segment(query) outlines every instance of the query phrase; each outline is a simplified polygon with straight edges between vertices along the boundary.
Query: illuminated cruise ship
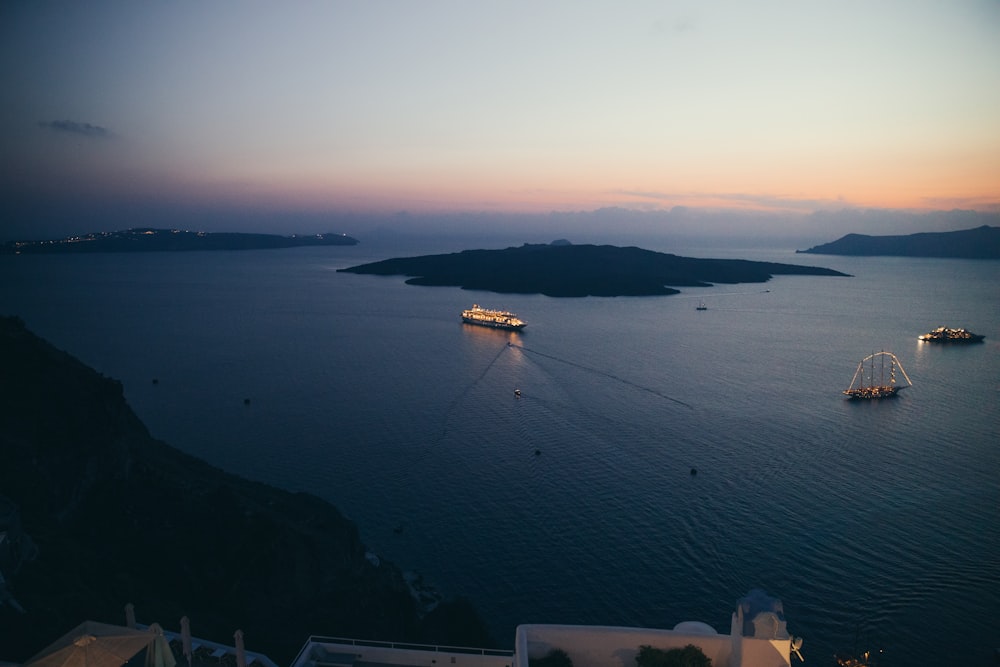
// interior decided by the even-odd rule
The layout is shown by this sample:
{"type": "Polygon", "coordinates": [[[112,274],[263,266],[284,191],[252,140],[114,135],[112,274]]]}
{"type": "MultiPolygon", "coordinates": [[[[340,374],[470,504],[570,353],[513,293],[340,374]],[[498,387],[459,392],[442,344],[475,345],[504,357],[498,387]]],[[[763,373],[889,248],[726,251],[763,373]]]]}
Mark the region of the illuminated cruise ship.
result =
{"type": "Polygon", "coordinates": [[[478,304],[474,304],[473,307],[462,312],[462,320],[466,323],[479,325],[494,328],[513,330],[519,330],[525,327],[526,323],[517,317],[515,314],[508,311],[482,308],[478,304]]]}
{"type": "Polygon", "coordinates": [[[968,343],[983,342],[985,335],[975,334],[963,328],[952,328],[941,326],[925,334],[918,336],[919,340],[925,342],[964,343],[968,343]]]}

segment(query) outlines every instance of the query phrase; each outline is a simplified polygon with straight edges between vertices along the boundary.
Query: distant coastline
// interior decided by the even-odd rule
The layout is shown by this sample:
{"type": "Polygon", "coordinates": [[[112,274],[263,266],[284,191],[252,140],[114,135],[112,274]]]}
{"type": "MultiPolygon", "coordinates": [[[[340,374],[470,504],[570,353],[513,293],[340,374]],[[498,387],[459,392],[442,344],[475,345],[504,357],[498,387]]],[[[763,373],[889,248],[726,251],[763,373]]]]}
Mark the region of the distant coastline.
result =
{"type": "Polygon", "coordinates": [[[798,253],[858,256],[894,256],[981,259],[1000,259],[1000,228],[984,225],[977,228],[950,232],[924,233],[889,236],[873,236],[858,234],[848,234],[835,241],[803,250],[797,250],[798,253]]]}
{"type": "Polygon", "coordinates": [[[427,286],[450,286],[501,293],[541,294],[553,297],[614,296],[656,296],[678,294],[680,286],[705,287],[715,283],[731,284],[765,282],[775,275],[847,276],[847,274],[825,268],[747,260],[703,259],[689,258],[632,247],[574,245],[562,241],[549,244],[530,244],[498,250],[467,250],[457,253],[386,260],[337,270],[359,274],[408,276],[407,284],[427,286]]]}
{"type": "Polygon", "coordinates": [[[61,254],[103,252],[144,252],[167,251],[175,252],[217,250],[250,250],[283,248],[303,246],[337,246],[356,245],[358,240],[343,234],[328,233],[324,234],[283,236],[271,234],[249,233],[212,233],[150,228],[134,228],[125,230],[109,232],[97,232],[54,240],[15,241],[4,244],[0,247],[5,254],[61,254]]]}

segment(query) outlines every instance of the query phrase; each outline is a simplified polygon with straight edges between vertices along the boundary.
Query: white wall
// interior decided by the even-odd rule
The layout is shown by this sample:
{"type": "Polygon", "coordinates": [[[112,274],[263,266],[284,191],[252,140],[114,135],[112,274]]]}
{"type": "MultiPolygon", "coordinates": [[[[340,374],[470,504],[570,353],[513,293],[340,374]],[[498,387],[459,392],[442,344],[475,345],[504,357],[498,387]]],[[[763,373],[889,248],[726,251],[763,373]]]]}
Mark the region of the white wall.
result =
{"type": "Polygon", "coordinates": [[[715,667],[725,667],[729,665],[732,654],[732,643],[729,635],[683,634],[668,630],[601,626],[535,625],[522,625],[517,628],[515,648],[515,667],[528,667],[528,658],[543,658],[550,650],[557,648],[565,651],[572,661],[574,667],[636,667],[635,658],[641,645],[649,645],[661,649],[681,648],[689,644],[697,645],[711,660],[715,667]]]}

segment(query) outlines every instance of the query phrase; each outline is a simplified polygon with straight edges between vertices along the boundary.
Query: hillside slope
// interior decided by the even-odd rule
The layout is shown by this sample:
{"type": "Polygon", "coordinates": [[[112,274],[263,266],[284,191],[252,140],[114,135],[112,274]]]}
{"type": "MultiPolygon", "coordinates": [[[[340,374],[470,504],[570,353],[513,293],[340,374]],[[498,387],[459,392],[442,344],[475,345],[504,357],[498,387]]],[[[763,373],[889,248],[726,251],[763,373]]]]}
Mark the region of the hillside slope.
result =
{"type": "Polygon", "coordinates": [[[0,596],[0,660],[24,660],[85,619],[123,624],[125,603],[134,603],[140,623],[158,622],[168,630],[178,630],[180,616],[189,615],[194,634],[215,641],[231,643],[234,630],[244,629],[248,649],[265,653],[280,664],[288,664],[311,633],[456,645],[493,646],[475,611],[465,600],[450,600],[424,615],[398,568],[383,559],[377,566],[368,558],[357,527],[326,502],[307,494],[291,493],[230,475],[152,438],[124,400],[122,384],[101,375],[32,334],[18,318],[0,317],[0,501],[0,533],[7,531],[7,540],[0,545],[0,567],[8,589],[7,605],[0,596]]]}

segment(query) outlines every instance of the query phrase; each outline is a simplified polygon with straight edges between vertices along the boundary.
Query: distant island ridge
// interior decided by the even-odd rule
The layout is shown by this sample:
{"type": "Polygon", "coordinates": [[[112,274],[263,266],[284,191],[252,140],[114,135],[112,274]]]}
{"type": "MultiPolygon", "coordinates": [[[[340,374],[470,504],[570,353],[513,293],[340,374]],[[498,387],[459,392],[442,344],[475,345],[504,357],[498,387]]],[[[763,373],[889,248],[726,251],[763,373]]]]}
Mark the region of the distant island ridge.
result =
{"type": "Polygon", "coordinates": [[[548,244],[529,244],[497,250],[467,250],[455,253],[390,259],[337,270],[359,274],[408,276],[407,284],[427,286],[450,286],[501,293],[541,294],[554,297],[615,296],[654,296],[679,294],[677,287],[706,287],[716,283],[732,284],[765,282],[776,275],[848,276],[832,269],[788,264],[742,260],[689,258],[637,248],[605,245],[574,245],[564,240],[548,244]]]}
{"type": "Polygon", "coordinates": [[[69,253],[114,252],[238,250],[272,249],[305,246],[337,246],[356,245],[358,240],[346,235],[334,233],[286,236],[258,233],[213,233],[151,228],[134,228],[125,230],[109,232],[97,232],[55,240],[16,241],[7,243],[0,247],[4,252],[16,254],[29,253],[69,253]]]}
{"type": "Polygon", "coordinates": [[[854,233],[846,235],[835,241],[796,252],[800,253],[857,256],[888,256],[987,259],[1000,259],[1000,228],[984,225],[973,229],[945,232],[933,232],[902,235],[872,236],[854,233]]]}

